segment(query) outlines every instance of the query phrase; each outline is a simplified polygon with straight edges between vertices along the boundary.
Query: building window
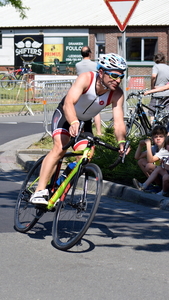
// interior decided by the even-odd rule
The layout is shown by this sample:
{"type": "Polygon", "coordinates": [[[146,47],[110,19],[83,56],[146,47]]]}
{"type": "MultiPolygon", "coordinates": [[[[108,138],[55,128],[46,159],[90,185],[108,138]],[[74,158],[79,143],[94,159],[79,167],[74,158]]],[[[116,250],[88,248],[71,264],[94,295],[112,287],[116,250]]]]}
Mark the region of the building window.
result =
{"type": "Polygon", "coordinates": [[[157,52],[157,38],[128,38],[130,37],[126,38],[126,57],[127,61],[153,61],[154,54],[157,52]]]}
{"type": "Polygon", "coordinates": [[[100,33],[96,34],[96,58],[100,56],[100,54],[105,54],[105,34],[103,33],[100,33]]]}

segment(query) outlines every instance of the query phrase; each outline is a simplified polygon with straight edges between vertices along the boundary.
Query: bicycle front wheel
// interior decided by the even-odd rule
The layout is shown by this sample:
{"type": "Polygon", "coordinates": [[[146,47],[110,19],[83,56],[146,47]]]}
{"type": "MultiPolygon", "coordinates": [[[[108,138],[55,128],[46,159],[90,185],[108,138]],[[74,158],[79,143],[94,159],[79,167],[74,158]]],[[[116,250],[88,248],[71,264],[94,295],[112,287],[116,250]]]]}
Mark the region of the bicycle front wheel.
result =
{"type": "Polygon", "coordinates": [[[39,207],[34,204],[30,203],[29,200],[32,194],[33,193],[34,193],[38,183],[39,177],[39,173],[41,166],[44,157],[41,157],[34,165],[30,171],[29,171],[25,180],[23,183],[17,199],[15,208],[14,217],[14,221],[15,229],[20,232],[24,233],[31,229],[38,221],[40,217],[44,214],[44,210],[39,206],[39,207]]]}
{"type": "MultiPolygon", "coordinates": [[[[133,124],[131,124],[130,119],[130,117],[124,117],[124,121],[126,125],[126,136],[137,137],[139,137],[145,135],[145,131],[142,125],[136,120],[134,120],[133,124]]],[[[109,126],[107,127],[112,128],[114,123],[113,118],[109,121],[109,126]]]]}
{"type": "Polygon", "coordinates": [[[59,202],[54,215],[53,225],[52,232],[53,238],[53,242],[56,248],[60,250],[65,250],[69,249],[75,245],[83,236],[89,227],[94,217],[98,207],[100,201],[102,190],[102,174],[100,168],[94,164],[90,163],[83,167],[82,171],[78,179],[74,178],[73,182],[67,187],[67,191],[64,192],[64,199],[61,198],[60,202],[59,202]]]}
{"type": "Polygon", "coordinates": [[[15,88],[16,84],[16,78],[14,76],[10,75],[6,75],[2,77],[1,80],[1,85],[4,89],[9,90],[11,90],[15,88]]]}

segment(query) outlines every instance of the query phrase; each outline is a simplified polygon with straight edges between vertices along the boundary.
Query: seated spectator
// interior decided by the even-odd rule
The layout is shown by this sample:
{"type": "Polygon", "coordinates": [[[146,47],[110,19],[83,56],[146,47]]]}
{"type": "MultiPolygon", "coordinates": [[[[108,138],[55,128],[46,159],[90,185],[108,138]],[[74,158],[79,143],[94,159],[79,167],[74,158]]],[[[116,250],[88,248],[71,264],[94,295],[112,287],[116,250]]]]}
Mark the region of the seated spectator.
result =
{"type": "Polygon", "coordinates": [[[155,168],[157,164],[159,164],[162,157],[166,155],[166,150],[163,148],[164,146],[165,139],[167,135],[167,130],[164,126],[158,125],[157,124],[152,131],[152,141],[149,139],[141,140],[135,153],[135,159],[138,160],[138,164],[141,169],[146,176],[146,177],[150,177],[149,176],[155,168]],[[144,146],[146,146],[146,151],[142,151],[144,146]],[[153,141],[153,145],[152,147],[152,143],[153,141]]]}
{"type": "Polygon", "coordinates": [[[164,156],[162,160],[161,161],[161,165],[156,167],[149,177],[144,183],[141,183],[136,179],[134,177],[133,182],[134,186],[138,189],[144,191],[146,191],[150,184],[155,181],[158,176],[161,175],[162,179],[162,190],[156,195],[169,196],[169,136],[167,136],[165,140],[164,148],[168,151],[168,156],[164,156]]]}

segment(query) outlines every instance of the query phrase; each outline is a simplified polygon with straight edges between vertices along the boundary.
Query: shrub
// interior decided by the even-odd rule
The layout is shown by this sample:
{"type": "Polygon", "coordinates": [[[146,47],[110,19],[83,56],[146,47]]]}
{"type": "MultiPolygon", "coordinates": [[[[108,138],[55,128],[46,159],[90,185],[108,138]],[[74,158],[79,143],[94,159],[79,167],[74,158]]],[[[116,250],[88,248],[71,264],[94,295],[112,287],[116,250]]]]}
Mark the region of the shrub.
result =
{"type": "MultiPolygon", "coordinates": [[[[145,176],[142,172],[138,166],[137,162],[134,158],[134,155],[138,145],[140,139],[138,138],[128,138],[129,141],[130,139],[130,145],[131,149],[129,154],[126,156],[125,161],[124,163],[121,163],[112,170],[108,168],[118,157],[119,156],[118,152],[115,152],[100,146],[97,146],[95,150],[95,154],[93,160],[92,158],[92,162],[98,164],[102,171],[104,179],[110,181],[123,184],[132,186],[132,180],[134,177],[141,181],[141,182],[145,180],[145,176]]],[[[105,134],[102,138],[103,141],[108,143],[114,146],[118,146],[117,143],[114,133],[112,128],[107,128],[105,132],[105,134]]]]}

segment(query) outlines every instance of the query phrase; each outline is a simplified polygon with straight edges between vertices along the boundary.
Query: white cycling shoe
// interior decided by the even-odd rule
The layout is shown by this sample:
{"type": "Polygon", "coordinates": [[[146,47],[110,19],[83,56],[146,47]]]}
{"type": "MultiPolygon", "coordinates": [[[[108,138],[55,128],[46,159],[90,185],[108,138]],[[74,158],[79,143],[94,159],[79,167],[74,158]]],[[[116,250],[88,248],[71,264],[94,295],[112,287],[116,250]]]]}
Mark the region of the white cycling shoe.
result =
{"type": "Polygon", "coordinates": [[[33,194],[32,195],[29,201],[30,202],[34,204],[39,204],[48,205],[48,201],[47,201],[49,197],[49,193],[48,189],[44,189],[46,190],[43,190],[36,192],[33,194]]]}

